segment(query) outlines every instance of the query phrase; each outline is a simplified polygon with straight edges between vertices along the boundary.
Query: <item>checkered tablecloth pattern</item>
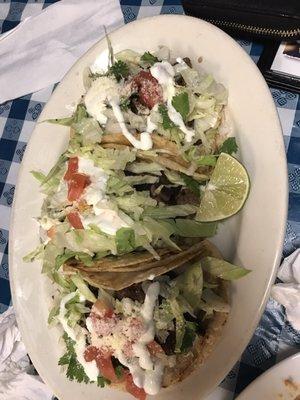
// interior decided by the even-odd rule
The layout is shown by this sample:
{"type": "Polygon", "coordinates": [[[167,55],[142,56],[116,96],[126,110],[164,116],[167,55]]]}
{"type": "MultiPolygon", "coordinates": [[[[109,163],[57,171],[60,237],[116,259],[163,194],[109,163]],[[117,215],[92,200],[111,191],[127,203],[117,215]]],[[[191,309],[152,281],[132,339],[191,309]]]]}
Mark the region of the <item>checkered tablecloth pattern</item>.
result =
{"type": "MultiPolygon", "coordinates": [[[[38,92],[0,105],[0,281],[0,312],[6,310],[11,301],[9,285],[8,246],[10,213],[18,171],[28,141],[37,119],[53,90],[52,86],[38,92]]],[[[209,399],[218,400],[232,399],[263,371],[287,356],[300,350],[300,333],[293,330],[286,320],[282,307],[270,300],[254,335],[240,360],[209,399]]],[[[271,92],[278,111],[282,126],[288,163],[289,179],[289,210],[284,249],[284,255],[290,254],[295,248],[300,247],[300,98],[298,94],[272,88],[271,92]]],[[[13,28],[23,19],[38,12],[57,0],[24,0],[12,1],[0,0],[0,32],[4,33],[13,28]]],[[[179,0],[120,0],[125,22],[128,23],[138,18],[165,13],[177,13],[182,14],[183,10],[179,0]]],[[[253,59],[257,61],[262,51],[262,46],[248,41],[238,40],[240,44],[253,59]]],[[[267,157],[267,148],[264,155],[267,157]]]]}

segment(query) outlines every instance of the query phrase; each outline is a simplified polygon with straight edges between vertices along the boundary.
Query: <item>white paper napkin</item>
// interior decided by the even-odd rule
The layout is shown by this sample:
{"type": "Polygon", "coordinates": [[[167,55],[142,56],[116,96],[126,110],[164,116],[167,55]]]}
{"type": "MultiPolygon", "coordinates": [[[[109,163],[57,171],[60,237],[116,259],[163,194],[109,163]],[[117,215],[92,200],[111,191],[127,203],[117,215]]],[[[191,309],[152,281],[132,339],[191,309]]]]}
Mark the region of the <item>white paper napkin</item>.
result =
{"type": "Polygon", "coordinates": [[[52,398],[52,394],[50,390],[41,380],[39,376],[27,374],[30,368],[29,361],[25,347],[21,340],[20,333],[17,326],[13,308],[11,306],[7,311],[0,315],[0,400],[49,400],[52,398]]]}
{"type": "Polygon", "coordinates": [[[14,29],[0,36],[0,104],[4,102],[44,88],[61,80],[64,75],[79,57],[95,43],[105,35],[104,25],[109,32],[124,24],[123,16],[118,0],[62,0],[44,9],[41,13],[25,19],[14,29]]]}
{"type": "Polygon", "coordinates": [[[285,307],[286,313],[287,318],[291,324],[296,330],[300,330],[300,249],[297,249],[296,251],[286,258],[281,265],[278,272],[278,278],[284,283],[279,283],[273,286],[271,293],[271,295],[277,302],[281,304],[285,307]]]}

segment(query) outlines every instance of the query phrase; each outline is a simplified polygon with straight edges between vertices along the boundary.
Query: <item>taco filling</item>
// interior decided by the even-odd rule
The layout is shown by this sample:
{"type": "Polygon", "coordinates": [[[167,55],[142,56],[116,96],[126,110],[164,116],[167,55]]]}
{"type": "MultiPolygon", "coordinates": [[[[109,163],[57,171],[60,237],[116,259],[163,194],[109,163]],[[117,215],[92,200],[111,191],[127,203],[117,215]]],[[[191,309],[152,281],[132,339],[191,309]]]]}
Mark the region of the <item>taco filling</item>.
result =
{"type": "Polygon", "coordinates": [[[141,400],[148,394],[157,394],[160,389],[181,380],[191,372],[197,363],[203,362],[213,348],[229,311],[226,282],[242,277],[250,271],[224,261],[216,248],[205,239],[216,235],[218,221],[235,214],[244,204],[249,186],[247,173],[240,163],[230,155],[238,150],[235,140],[230,134],[226,113],[227,91],[208,74],[194,69],[189,58],[174,58],[165,46],[156,52],[139,54],[129,49],[114,55],[109,42],[109,63],[106,70],[99,69],[99,59],[84,72],[85,93],[71,116],[47,121],[70,127],[70,140],[67,148],[47,175],[39,171],[32,172],[40,182],[45,197],[39,222],[41,245],[24,260],[42,259],[42,270],[55,284],[54,305],[49,314],[48,324],[62,326],[66,350],[58,363],[65,368],[68,379],[80,382],[119,386],[141,400]]]}

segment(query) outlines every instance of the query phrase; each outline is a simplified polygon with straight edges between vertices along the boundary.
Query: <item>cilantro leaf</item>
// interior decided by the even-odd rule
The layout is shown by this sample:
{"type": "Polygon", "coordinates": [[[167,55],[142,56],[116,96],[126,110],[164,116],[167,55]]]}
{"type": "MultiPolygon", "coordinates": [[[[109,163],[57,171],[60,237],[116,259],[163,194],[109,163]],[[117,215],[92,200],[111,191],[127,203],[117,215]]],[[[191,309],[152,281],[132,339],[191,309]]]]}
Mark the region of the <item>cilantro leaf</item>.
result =
{"type": "Polygon", "coordinates": [[[170,129],[175,127],[175,125],[171,120],[169,117],[167,108],[166,106],[161,104],[160,106],[159,104],[158,110],[161,115],[163,119],[162,125],[164,129],[170,129]]]}
{"type": "Polygon", "coordinates": [[[97,381],[97,386],[103,388],[106,384],[110,385],[111,383],[111,381],[101,376],[98,376],[97,381]]]}
{"type": "Polygon", "coordinates": [[[187,116],[189,113],[189,101],[187,92],[182,92],[175,96],[174,96],[172,100],[172,104],[176,111],[180,113],[184,121],[186,120],[187,116]]]}
{"type": "Polygon", "coordinates": [[[145,63],[149,64],[151,66],[155,63],[159,61],[157,57],[153,55],[149,52],[145,52],[141,57],[141,61],[143,61],[145,63]]]}
{"type": "Polygon", "coordinates": [[[181,177],[182,177],[188,189],[190,189],[193,193],[199,197],[200,197],[200,183],[191,177],[182,173],[181,172],[181,177]]]}
{"type": "Polygon", "coordinates": [[[219,150],[219,153],[226,153],[230,155],[237,152],[238,148],[235,137],[228,137],[223,143],[219,150]]]}
{"type": "Polygon", "coordinates": [[[120,60],[116,62],[109,68],[109,74],[113,74],[118,82],[123,78],[127,78],[129,74],[129,68],[127,64],[124,61],[120,60]]]}
{"type": "Polygon", "coordinates": [[[115,373],[118,379],[121,379],[123,375],[123,367],[120,365],[118,365],[115,369],[115,373]]]}
{"type": "Polygon", "coordinates": [[[120,106],[121,110],[126,111],[130,106],[130,98],[128,97],[121,97],[120,102],[120,106]]]}
{"type": "Polygon", "coordinates": [[[64,253],[57,256],[55,260],[55,270],[57,270],[59,269],[61,265],[65,264],[66,261],[75,256],[76,252],[71,251],[67,249],[66,249],[64,253]]]}
{"type": "Polygon", "coordinates": [[[182,342],[181,349],[180,347],[181,352],[185,352],[189,350],[192,346],[196,336],[197,324],[192,322],[187,321],[186,323],[186,327],[182,342]]]}
{"type": "Polygon", "coordinates": [[[135,237],[134,230],[130,228],[120,228],[116,233],[116,241],[117,251],[118,253],[122,253],[129,252],[135,249],[135,237]]]}
{"type": "Polygon", "coordinates": [[[81,364],[77,361],[76,352],[75,354],[74,346],[75,342],[64,332],[63,338],[65,342],[66,346],[66,352],[59,360],[58,364],[63,366],[67,366],[66,376],[72,381],[75,380],[80,383],[81,382],[89,383],[90,382],[88,377],[85,373],[84,369],[81,364]]]}

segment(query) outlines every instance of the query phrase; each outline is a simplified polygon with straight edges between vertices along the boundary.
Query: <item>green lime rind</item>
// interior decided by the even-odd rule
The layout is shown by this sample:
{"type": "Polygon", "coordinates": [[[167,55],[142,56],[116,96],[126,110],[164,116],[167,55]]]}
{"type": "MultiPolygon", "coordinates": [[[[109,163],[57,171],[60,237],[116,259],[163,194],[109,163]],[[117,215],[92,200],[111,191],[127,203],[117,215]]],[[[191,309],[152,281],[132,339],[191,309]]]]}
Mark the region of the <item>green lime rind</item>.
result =
{"type": "Polygon", "coordinates": [[[204,191],[198,211],[195,219],[202,222],[209,222],[218,221],[229,218],[237,213],[242,209],[249,194],[250,186],[250,180],[247,172],[244,166],[235,158],[225,153],[221,153],[219,157],[211,178],[204,191]]]}

